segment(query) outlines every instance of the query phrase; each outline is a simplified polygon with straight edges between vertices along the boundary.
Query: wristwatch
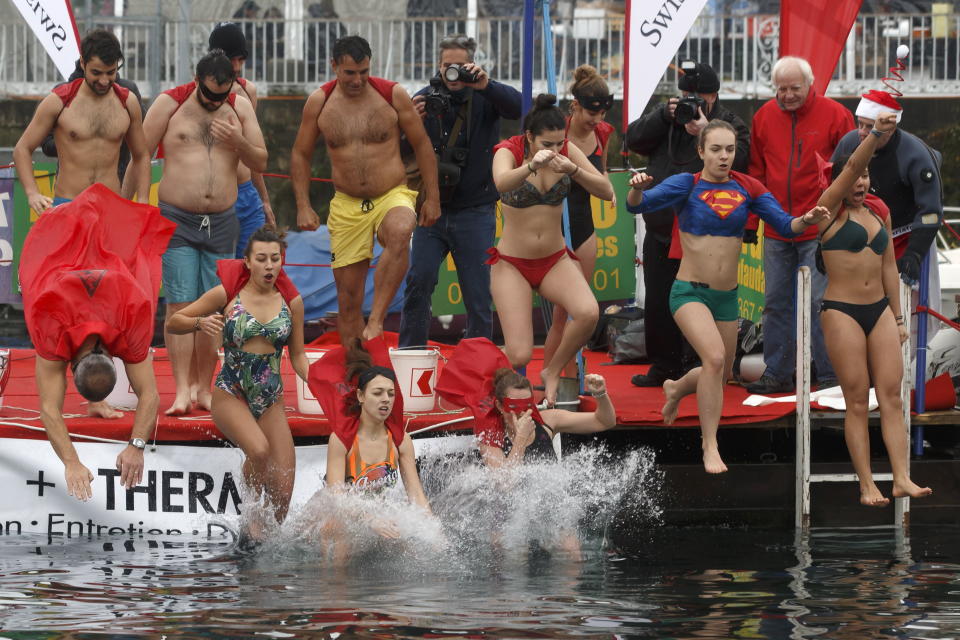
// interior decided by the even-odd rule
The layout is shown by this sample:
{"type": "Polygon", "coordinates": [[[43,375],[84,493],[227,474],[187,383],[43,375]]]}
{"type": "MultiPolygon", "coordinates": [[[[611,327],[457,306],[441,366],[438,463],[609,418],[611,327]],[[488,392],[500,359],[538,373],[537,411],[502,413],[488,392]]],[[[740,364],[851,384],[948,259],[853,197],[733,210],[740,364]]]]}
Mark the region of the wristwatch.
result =
{"type": "Polygon", "coordinates": [[[130,445],[138,449],[143,450],[145,449],[146,443],[143,439],[139,438],[132,438],[129,442],[130,445]]]}

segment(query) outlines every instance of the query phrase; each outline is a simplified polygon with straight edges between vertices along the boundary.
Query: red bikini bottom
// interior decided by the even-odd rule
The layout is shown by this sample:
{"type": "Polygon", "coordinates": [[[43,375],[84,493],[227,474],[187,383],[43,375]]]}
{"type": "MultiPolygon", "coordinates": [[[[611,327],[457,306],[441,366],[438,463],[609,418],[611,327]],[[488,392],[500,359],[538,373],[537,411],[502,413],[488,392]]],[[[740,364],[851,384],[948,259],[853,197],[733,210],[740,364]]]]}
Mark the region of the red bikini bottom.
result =
{"type": "Polygon", "coordinates": [[[552,268],[564,255],[568,255],[575,260],[580,260],[569,248],[565,247],[553,254],[542,258],[530,259],[510,256],[500,253],[495,246],[486,251],[491,257],[484,264],[492,265],[502,259],[515,267],[534,289],[538,288],[547,274],[552,268]]]}

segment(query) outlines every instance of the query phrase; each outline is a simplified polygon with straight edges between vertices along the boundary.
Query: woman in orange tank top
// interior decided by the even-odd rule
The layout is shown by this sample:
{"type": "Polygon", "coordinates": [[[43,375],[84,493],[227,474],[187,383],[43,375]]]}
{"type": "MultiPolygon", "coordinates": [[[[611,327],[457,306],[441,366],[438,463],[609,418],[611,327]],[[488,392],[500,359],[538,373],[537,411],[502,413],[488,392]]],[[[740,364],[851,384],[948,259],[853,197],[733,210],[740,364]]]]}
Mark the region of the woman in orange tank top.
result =
{"type": "MultiPolygon", "coordinates": [[[[370,355],[358,346],[350,349],[346,357],[347,380],[356,380],[358,424],[355,437],[347,444],[335,432],[330,435],[327,456],[326,484],[333,489],[339,485],[353,485],[364,490],[379,491],[395,485],[399,476],[410,501],[430,513],[430,508],[417,472],[415,453],[411,438],[407,433],[393,435],[387,425],[387,418],[391,415],[395,399],[396,375],[391,369],[373,365],[370,355]]],[[[387,538],[399,538],[399,531],[395,523],[383,518],[368,523],[380,535],[387,538]]]]}

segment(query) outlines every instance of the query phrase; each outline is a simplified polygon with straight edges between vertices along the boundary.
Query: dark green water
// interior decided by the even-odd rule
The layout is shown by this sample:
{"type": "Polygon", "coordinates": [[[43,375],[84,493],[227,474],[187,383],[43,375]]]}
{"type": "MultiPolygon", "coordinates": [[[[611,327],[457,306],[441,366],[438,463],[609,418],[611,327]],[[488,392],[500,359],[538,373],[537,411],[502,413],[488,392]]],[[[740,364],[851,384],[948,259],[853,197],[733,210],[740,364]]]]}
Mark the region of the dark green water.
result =
{"type": "Polygon", "coordinates": [[[214,638],[389,638],[393,637],[482,638],[648,637],[653,638],[954,638],[960,636],[960,529],[913,529],[908,536],[891,529],[823,530],[802,536],[782,531],[659,528],[632,535],[619,531],[620,553],[613,553],[597,539],[586,540],[584,557],[580,562],[560,553],[469,553],[412,560],[394,548],[371,549],[340,568],[332,568],[304,541],[272,544],[254,556],[238,556],[227,541],[105,538],[48,545],[46,538],[23,536],[0,539],[0,638],[96,637],[103,634],[214,638]]]}

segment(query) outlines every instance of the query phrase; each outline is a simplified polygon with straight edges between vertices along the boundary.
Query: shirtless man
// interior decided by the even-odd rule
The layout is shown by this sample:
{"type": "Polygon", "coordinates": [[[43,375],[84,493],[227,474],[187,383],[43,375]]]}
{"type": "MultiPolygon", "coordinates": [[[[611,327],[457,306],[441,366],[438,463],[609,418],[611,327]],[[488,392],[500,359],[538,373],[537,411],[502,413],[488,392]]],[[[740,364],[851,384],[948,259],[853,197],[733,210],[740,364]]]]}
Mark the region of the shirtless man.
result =
{"type": "MultiPolygon", "coordinates": [[[[167,300],[166,317],[170,317],[219,283],[216,274],[216,260],[234,258],[239,231],[239,225],[234,207],[238,194],[236,176],[239,161],[256,172],[266,170],[267,150],[250,101],[231,92],[235,77],[232,65],[222,50],[213,50],[198,62],[194,81],[158,95],[147,114],[143,125],[148,147],[151,152],[162,142],[165,158],[163,177],[159,185],[159,206],[164,217],[176,223],[177,229],[163,258],[163,285],[167,300]]],[[[216,363],[216,351],[219,340],[203,333],[176,335],[164,332],[176,386],[175,402],[166,410],[167,415],[185,414],[191,410],[190,376],[191,356],[196,356],[199,386],[197,404],[209,411],[211,398],[210,384],[216,363]]]]}
{"type": "MultiPolygon", "coordinates": [[[[240,233],[236,250],[236,258],[243,257],[247,242],[252,233],[266,222],[275,225],[275,219],[262,173],[253,171],[241,162],[238,166],[237,177],[238,188],[237,215],[240,222],[240,233]]],[[[210,34],[208,42],[209,50],[222,49],[231,62],[237,77],[231,91],[250,100],[255,113],[258,100],[257,87],[253,82],[240,76],[248,54],[246,39],[240,26],[231,22],[225,22],[217,25],[210,34]]]]}
{"type": "Polygon", "coordinates": [[[115,83],[122,56],[121,44],[112,33],[102,29],[89,31],[81,43],[81,67],[84,77],[58,87],[41,101],[31,121],[17,143],[13,155],[17,172],[31,208],[38,213],[74,198],[93,183],[100,182],[119,194],[121,186],[117,170],[122,142],[126,141],[131,153],[131,162],[128,168],[129,188],[123,195],[129,198],[134,190],[141,194],[141,202],[147,202],[150,183],[150,159],[144,139],[141,109],[137,97],[115,83]],[[59,170],[54,189],[54,200],[41,194],[33,174],[32,153],[53,130],[59,159],[59,170]]]}
{"type": "Polygon", "coordinates": [[[428,136],[408,94],[400,85],[369,76],[371,51],[368,43],[360,36],[348,36],[335,41],[332,64],[336,79],[315,91],[306,102],[291,158],[291,174],[298,211],[296,220],[300,229],[315,230],[320,222],[309,200],[310,165],[318,137],[323,136],[332,165],[332,178],[337,193],[331,202],[328,220],[334,276],[338,294],[338,327],[343,345],[348,346],[354,338],[370,339],[382,334],[385,315],[407,270],[410,239],[418,218],[414,210],[417,193],[406,188],[406,175],[399,148],[400,132],[404,133],[415,152],[427,194],[420,210],[420,225],[433,225],[440,213],[436,158],[428,136]],[[384,249],[375,272],[373,305],[366,326],[362,316],[364,286],[372,253],[374,235],[384,249]]]}

